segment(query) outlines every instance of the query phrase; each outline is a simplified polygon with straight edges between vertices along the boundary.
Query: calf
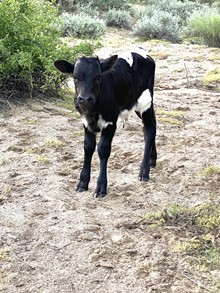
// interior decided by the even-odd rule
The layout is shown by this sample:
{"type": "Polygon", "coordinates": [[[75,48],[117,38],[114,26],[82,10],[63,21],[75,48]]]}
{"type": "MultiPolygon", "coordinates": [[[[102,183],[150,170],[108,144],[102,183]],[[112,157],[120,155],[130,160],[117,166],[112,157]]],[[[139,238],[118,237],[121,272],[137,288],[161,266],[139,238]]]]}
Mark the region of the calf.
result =
{"type": "Polygon", "coordinates": [[[73,74],[75,86],[75,96],[74,100],[75,106],[81,115],[84,126],[85,135],[84,140],[84,161],[78,184],[76,190],[80,192],[88,190],[88,187],[90,179],[91,161],[96,145],[96,134],[101,131],[101,135],[98,147],[98,153],[100,161],[100,171],[95,192],[95,197],[105,197],[107,193],[107,163],[110,155],[112,139],[115,133],[119,116],[131,110],[135,110],[138,116],[142,119],[145,143],[144,154],[140,168],[139,177],[140,182],[149,180],[150,165],[153,168],[156,164],[157,155],[155,143],[156,129],[156,120],[153,105],[154,78],[155,72],[155,63],[153,59],[147,55],[144,49],[138,48],[137,52],[131,52],[125,56],[115,55],[103,60],[92,57],[81,57],[74,65],[64,60],[55,61],[54,65],[60,72],[73,74]]]}

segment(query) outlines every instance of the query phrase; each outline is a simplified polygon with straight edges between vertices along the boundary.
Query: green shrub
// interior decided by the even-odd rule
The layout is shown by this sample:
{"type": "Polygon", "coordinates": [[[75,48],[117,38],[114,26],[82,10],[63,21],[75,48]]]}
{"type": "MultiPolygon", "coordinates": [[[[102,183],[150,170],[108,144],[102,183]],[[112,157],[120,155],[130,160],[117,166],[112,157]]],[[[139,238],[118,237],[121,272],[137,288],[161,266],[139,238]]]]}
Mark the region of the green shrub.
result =
{"type": "Polygon", "coordinates": [[[99,37],[105,32],[106,28],[106,23],[102,20],[98,18],[89,16],[89,15],[83,13],[77,14],[71,14],[66,12],[61,15],[62,29],[62,30],[66,35],[84,38],[97,38],[99,37]]]}
{"type": "Polygon", "coordinates": [[[179,19],[170,14],[171,13],[161,11],[154,14],[150,17],[146,16],[142,17],[135,25],[133,30],[134,34],[138,36],[143,37],[150,39],[154,38],[163,39],[167,39],[171,41],[178,41],[179,39],[179,28],[178,23],[179,19]]]}
{"type": "Polygon", "coordinates": [[[220,14],[218,10],[216,9],[211,9],[211,8],[207,10],[202,10],[193,14],[188,20],[187,22],[187,26],[185,32],[185,36],[194,38],[198,37],[202,43],[206,45],[216,47],[220,47],[220,14]]]}
{"type": "Polygon", "coordinates": [[[179,23],[180,25],[184,25],[186,23],[186,19],[194,12],[200,9],[204,6],[196,1],[194,2],[187,0],[183,1],[177,0],[149,0],[147,3],[147,9],[148,11],[148,6],[150,6],[151,14],[153,10],[154,13],[163,12],[167,12],[179,19],[179,23]]]}
{"type": "Polygon", "coordinates": [[[57,10],[52,4],[47,1],[41,0],[2,0],[0,4],[0,78],[1,82],[0,87],[0,94],[6,97],[11,96],[16,96],[16,89],[22,92],[19,96],[24,96],[28,92],[32,95],[33,89],[42,90],[51,90],[57,88],[65,78],[54,68],[53,64],[56,59],[65,58],[73,61],[78,55],[85,54],[93,54],[94,46],[88,43],[82,44],[71,49],[60,40],[60,33],[56,25],[54,24],[57,19],[57,10]]]}
{"type": "Polygon", "coordinates": [[[106,21],[108,26],[115,26],[121,28],[125,28],[127,29],[131,27],[132,23],[132,18],[130,12],[125,10],[118,10],[114,8],[113,9],[109,9],[106,16],[106,21]]]}
{"type": "Polygon", "coordinates": [[[178,41],[180,38],[181,32],[185,24],[187,19],[193,11],[197,11],[197,9],[202,5],[197,2],[173,0],[149,0],[145,10],[142,14],[141,18],[139,19],[134,27],[134,33],[139,36],[149,38],[160,38],[167,39],[171,41],[178,41]]]}

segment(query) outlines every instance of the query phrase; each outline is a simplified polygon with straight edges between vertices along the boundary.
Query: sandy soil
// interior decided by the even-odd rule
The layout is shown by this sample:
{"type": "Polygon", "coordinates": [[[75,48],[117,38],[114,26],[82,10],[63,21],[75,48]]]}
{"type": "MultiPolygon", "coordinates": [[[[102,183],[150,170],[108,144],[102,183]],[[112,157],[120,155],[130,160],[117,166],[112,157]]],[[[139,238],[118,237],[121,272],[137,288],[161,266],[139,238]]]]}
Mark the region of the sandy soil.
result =
{"type": "Polygon", "coordinates": [[[154,227],[143,219],[146,214],[153,211],[159,211],[173,204],[193,206],[206,202],[211,198],[220,199],[220,176],[203,177],[200,172],[207,165],[220,165],[220,93],[201,88],[201,80],[207,69],[220,66],[220,49],[207,48],[202,46],[156,42],[138,42],[125,33],[119,36],[121,46],[115,40],[115,31],[104,36],[107,44],[96,53],[103,57],[139,44],[148,50],[157,63],[155,99],[158,122],[157,144],[158,152],[158,165],[151,173],[151,180],[146,183],[140,183],[137,178],[143,151],[143,139],[141,122],[135,115],[131,115],[129,122],[124,128],[120,125],[115,136],[108,171],[109,188],[107,197],[102,200],[94,199],[92,195],[95,188],[98,171],[98,156],[95,152],[92,167],[92,175],[89,191],[84,193],[76,193],[75,189],[83,159],[83,129],[79,118],[54,102],[30,101],[25,105],[1,112],[0,117],[0,274],[0,293],[71,293],[104,292],[109,293],[138,292],[180,293],[213,292],[215,286],[214,275],[220,279],[219,271],[200,272],[183,269],[183,259],[171,249],[170,241],[175,241],[172,229],[154,227]],[[174,111],[178,112],[177,118],[174,111]]]}

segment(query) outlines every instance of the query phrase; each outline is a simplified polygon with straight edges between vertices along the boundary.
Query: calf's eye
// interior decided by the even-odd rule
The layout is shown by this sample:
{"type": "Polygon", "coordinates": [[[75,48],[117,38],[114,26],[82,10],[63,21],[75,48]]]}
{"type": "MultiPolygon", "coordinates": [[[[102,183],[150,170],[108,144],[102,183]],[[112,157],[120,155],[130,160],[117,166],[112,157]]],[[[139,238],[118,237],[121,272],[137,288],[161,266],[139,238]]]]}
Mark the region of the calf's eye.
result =
{"type": "Polygon", "coordinates": [[[74,74],[73,76],[74,82],[79,82],[80,80],[81,79],[77,78],[74,74]]]}

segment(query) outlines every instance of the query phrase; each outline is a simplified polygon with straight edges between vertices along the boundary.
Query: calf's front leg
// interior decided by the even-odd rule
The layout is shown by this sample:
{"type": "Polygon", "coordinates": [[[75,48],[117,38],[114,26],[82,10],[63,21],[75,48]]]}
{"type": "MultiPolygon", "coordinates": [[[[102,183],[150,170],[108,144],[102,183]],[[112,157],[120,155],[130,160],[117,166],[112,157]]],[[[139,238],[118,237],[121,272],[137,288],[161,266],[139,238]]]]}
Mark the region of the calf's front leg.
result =
{"type": "Polygon", "coordinates": [[[80,174],[80,179],[78,184],[77,185],[76,191],[81,192],[88,190],[89,181],[90,181],[91,166],[91,162],[93,154],[95,150],[96,144],[96,135],[88,130],[85,126],[84,128],[85,129],[84,144],[84,161],[82,170],[80,174]]]}
{"type": "Polygon", "coordinates": [[[112,125],[108,125],[107,128],[103,129],[101,135],[100,141],[98,147],[98,153],[100,161],[100,171],[99,176],[97,182],[96,191],[95,189],[94,197],[98,198],[102,198],[106,196],[107,192],[107,165],[108,161],[111,151],[111,145],[114,134],[116,129],[116,125],[112,125]]]}

